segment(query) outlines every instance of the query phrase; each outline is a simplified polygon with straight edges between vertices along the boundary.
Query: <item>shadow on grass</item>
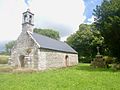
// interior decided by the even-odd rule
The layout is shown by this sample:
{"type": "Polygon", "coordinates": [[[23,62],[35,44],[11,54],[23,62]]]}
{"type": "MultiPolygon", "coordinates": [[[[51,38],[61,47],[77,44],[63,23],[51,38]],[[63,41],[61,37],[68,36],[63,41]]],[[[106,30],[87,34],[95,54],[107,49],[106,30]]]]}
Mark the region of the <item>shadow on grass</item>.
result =
{"type": "Polygon", "coordinates": [[[77,70],[81,70],[94,72],[96,71],[105,72],[120,72],[117,70],[115,70],[111,68],[94,68],[89,65],[91,64],[87,64],[81,63],[76,67],[77,70]]]}

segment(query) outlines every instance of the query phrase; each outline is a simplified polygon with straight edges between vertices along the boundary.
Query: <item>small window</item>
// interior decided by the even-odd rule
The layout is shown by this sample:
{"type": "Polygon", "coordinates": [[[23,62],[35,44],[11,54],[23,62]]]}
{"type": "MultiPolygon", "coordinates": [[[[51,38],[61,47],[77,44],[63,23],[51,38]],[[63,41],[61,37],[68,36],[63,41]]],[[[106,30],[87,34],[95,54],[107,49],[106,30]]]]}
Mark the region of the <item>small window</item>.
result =
{"type": "Polygon", "coordinates": [[[24,17],[27,17],[27,15],[24,15],[24,17]]]}
{"type": "Polygon", "coordinates": [[[27,18],[27,15],[24,15],[24,19],[27,18]]]}
{"type": "Polygon", "coordinates": [[[24,21],[27,22],[27,15],[24,15],[24,21]]]}
{"type": "Polygon", "coordinates": [[[31,14],[29,17],[32,18],[31,14]]]}

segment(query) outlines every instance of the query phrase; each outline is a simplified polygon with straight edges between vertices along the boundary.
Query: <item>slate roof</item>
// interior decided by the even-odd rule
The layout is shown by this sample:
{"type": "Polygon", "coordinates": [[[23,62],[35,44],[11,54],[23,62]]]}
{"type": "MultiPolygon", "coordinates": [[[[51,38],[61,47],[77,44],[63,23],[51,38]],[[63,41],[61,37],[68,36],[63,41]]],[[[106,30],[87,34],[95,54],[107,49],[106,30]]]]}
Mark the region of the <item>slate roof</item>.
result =
{"type": "Polygon", "coordinates": [[[40,35],[36,33],[33,33],[31,34],[32,36],[40,46],[40,48],[43,48],[57,51],[65,52],[74,53],[78,53],[76,51],[67,44],[61,41],[56,40],[42,35],[40,35]]]}

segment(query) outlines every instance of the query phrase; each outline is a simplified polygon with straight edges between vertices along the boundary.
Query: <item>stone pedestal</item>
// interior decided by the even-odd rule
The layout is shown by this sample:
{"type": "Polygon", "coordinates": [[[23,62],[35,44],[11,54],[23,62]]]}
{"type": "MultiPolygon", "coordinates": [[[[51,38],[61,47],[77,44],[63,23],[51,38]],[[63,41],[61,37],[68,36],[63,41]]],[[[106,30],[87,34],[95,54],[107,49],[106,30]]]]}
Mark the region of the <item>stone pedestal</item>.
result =
{"type": "Polygon", "coordinates": [[[108,66],[103,58],[103,56],[101,55],[96,55],[96,56],[93,60],[92,62],[91,60],[91,66],[95,68],[104,68],[108,66]]]}

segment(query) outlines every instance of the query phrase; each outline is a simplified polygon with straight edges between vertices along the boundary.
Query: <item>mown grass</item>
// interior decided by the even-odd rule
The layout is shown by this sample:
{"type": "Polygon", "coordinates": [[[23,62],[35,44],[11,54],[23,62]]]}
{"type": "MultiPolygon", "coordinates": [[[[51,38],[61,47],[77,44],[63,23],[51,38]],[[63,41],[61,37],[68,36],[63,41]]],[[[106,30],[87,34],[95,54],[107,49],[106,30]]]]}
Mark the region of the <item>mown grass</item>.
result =
{"type": "Polygon", "coordinates": [[[9,56],[5,55],[0,55],[0,64],[7,64],[8,62],[8,60],[9,56]]]}
{"type": "Polygon", "coordinates": [[[110,69],[93,69],[89,67],[89,64],[80,64],[77,66],[71,67],[59,69],[49,70],[39,72],[25,73],[1,73],[0,76],[0,90],[120,90],[120,71],[114,71],[110,69]]]}

